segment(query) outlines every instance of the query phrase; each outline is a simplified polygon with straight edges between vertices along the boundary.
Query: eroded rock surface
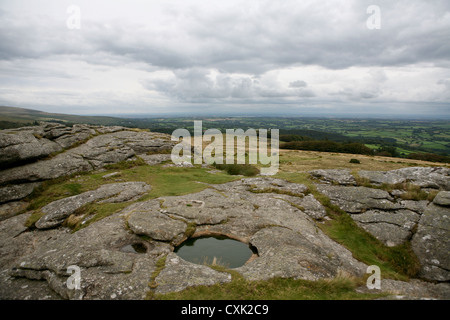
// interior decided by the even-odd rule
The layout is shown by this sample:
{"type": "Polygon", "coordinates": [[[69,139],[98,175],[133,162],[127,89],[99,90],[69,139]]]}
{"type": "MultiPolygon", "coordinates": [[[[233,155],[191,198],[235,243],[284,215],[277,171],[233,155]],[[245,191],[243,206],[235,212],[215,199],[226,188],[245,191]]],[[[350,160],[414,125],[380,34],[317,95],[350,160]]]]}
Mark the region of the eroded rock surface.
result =
{"type": "Polygon", "coordinates": [[[450,207],[438,205],[442,202],[443,195],[436,201],[428,205],[423,215],[421,216],[417,231],[412,240],[412,247],[419,259],[422,265],[421,276],[429,280],[446,281],[450,280],[450,258],[448,253],[450,252],[450,207]]]}
{"type": "MultiPolygon", "coordinates": [[[[174,248],[188,238],[209,235],[224,235],[251,245],[259,254],[235,270],[249,280],[262,280],[277,277],[313,280],[335,277],[341,272],[357,276],[365,275],[367,266],[354,258],[351,252],[325,235],[317,225],[328,219],[324,207],[304,185],[271,178],[249,178],[219,185],[209,185],[201,192],[179,196],[169,196],[142,202],[136,201],[151,189],[143,181],[106,184],[95,190],[55,201],[39,209],[45,215],[31,228],[24,227],[32,212],[15,215],[25,209],[27,204],[21,200],[28,195],[43,181],[82,171],[88,171],[139,156],[149,165],[170,160],[170,155],[152,154],[166,151],[174,145],[167,135],[132,130],[121,127],[76,126],[68,127],[58,124],[43,124],[39,126],[0,131],[0,162],[8,167],[0,176],[0,299],[143,299],[149,291],[164,293],[182,290],[186,287],[230,282],[229,273],[215,271],[207,266],[187,262],[173,253],[174,248]],[[119,202],[131,202],[126,208],[73,233],[61,224],[75,211],[88,203],[119,202]],[[81,289],[68,289],[69,265],[81,269],[81,289]],[[163,258],[166,265],[159,265],[163,258]]],[[[386,191],[372,187],[360,187],[349,170],[315,170],[310,174],[320,181],[316,189],[330,198],[331,202],[350,214],[357,224],[389,246],[399,245],[409,240],[422,265],[420,278],[444,283],[450,279],[449,244],[449,168],[406,168],[384,172],[359,171],[359,175],[374,185],[410,183],[425,189],[441,190],[431,203],[427,200],[402,200],[403,190],[386,191]]],[[[448,283],[431,284],[384,282],[394,292],[418,292],[425,297],[448,299],[448,283]]],[[[104,176],[105,181],[121,175],[116,171],[116,175],[104,176]]]]}
{"type": "Polygon", "coordinates": [[[350,213],[360,213],[370,209],[391,210],[396,210],[404,208],[398,203],[394,202],[394,198],[386,191],[378,189],[363,187],[321,185],[317,185],[317,190],[329,197],[332,202],[337,205],[343,210],[350,213]]]}
{"type": "Polygon", "coordinates": [[[187,224],[181,221],[173,219],[166,215],[155,211],[135,211],[128,217],[128,225],[135,234],[144,235],[156,240],[165,241],[171,241],[178,236],[183,235],[187,227],[187,224]]]}
{"type": "MultiPolygon", "coordinates": [[[[341,271],[360,276],[365,272],[367,266],[353,258],[351,253],[321,232],[312,216],[322,217],[323,209],[306,192],[305,186],[268,178],[254,178],[213,186],[200,192],[182,196],[165,197],[132,204],[123,210],[73,233],[62,227],[40,230],[28,230],[22,226],[28,215],[17,216],[0,222],[0,227],[9,230],[0,240],[4,251],[0,281],[5,289],[0,290],[0,296],[20,298],[16,290],[19,284],[23,286],[27,279],[40,279],[63,299],[142,299],[150,289],[160,293],[178,291],[190,286],[228,282],[231,278],[228,273],[214,271],[206,266],[193,264],[182,259],[173,253],[174,245],[186,239],[188,225],[192,236],[213,235],[225,235],[252,245],[257,249],[259,256],[236,270],[249,279],[267,279],[273,277],[289,277],[311,280],[334,277],[341,271]],[[75,265],[81,268],[81,290],[69,290],[65,284],[68,278],[67,267],[75,265]],[[152,289],[148,286],[156,269],[157,261],[166,256],[165,265],[154,280],[156,287],[152,289]],[[137,253],[123,248],[138,242],[147,249],[145,253],[137,253]],[[301,202],[305,197],[310,210],[318,214],[308,214],[295,204],[296,199],[301,202]]],[[[40,299],[48,296],[48,291],[42,291],[43,296],[24,290],[22,298],[26,295],[40,299]]],[[[75,200],[70,196],[66,201],[75,200]]]]}
{"type": "Polygon", "coordinates": [[[151,187],[143,182],[124,182],[126,183],[107,184],[102,186],[95,190],[82,193],[81,194],[55,201],[43,207],[41,210],[45,215],[38,220],[34,225],[39,229],[45,229],[57,227],[67,218],[77,210],[83,206],[90,203],[96,202],[103,203],[108,202],[115,203],[135,200],[145,193],[150,191],[151,187]]]}
{"type": "MultiPolygon", "coordinates": [[[[423,281],[416,279],[412,279],[408,282],[389,279],[381,279],[380,291],[392,294],[382,299],[385,300],[431,300],[448,299],[450,296],[450,285],[447,283],[439,283],[437,284],[423,281]]],[[[371,290],[366,287],[361,287],[356,290],[359,292],[372,292],[375,290],[371,290]]]]}
{"type": "Polygon", "coordinates": [[[401,209],[399,210],[388,211],[374,210],[369,210],[363,213],[352,215],[352,218],[364,229],[386,244],[388,246],[394,246],[402,244],[413,236],[413,230],[420,218],[419,214],[407,209],[401,209]]]}
{"type": "Polygon", "coordinates": [[[408,182],[419,186],[423,188],[431,188],[445,190],[450,189],[450,169],[441,167],[408,167],[384,172],[380,171],[368,171],[362,170],[358,172],[359,176],[366,178],[373,184],[394,184],[408,182]]]}
{"type": "MultiPolygon", "coordinates": [[[[416,168],[412,167],[383,172],[377,171],[360,171],[359,175],[367,179],[374,185],[411,183],[427,191],[435,189],[439,191],[432,202],[425,200],[403,200],[401,197],[405,191],[395,189],[389,192],[375,188],[337,185],[337,180],[329,180],[334,185],[324,184],[318,184],[317,189],[330,198],[331,202],[350,214],[357,224],[388,246],[395,246],[410,241],[413,249],[421,264],[421,270],[419,276],[425,279],[435,281],[448,281],[450,277],[450,259],[448,255],[450,251],[450,223],[449,168],[416,168]]],[[[334,171],[330,173],[322,176],[333,177],[334,171]]]]}
{"type": "Polygon", "coordinates": [[[122,127],[105,127],[81,125],[76,125],[69,127],[60,124],[44,123],[39,126],[5,130],[0,131],[0,163],[5,169],[1,171],[0,180],[0,203],[18,200],[22,199],[30,194],[36,186],[34,183],[69,175],[79,172],[85,172],[101,168],[106,165],[121,162],[142,154],[146,157],[146,153],[168,152],[174,144],[170,139],[170,135],[165,134],[132,130],[122,127]]]}
{"type": "Polygon", "coordinates": [[[329,169],[327,170],[320,169],[316,170],[313,170],[309,172],[311,176],[320,180],[323,182],[342,185],[356,185],[356,180],[352,174],[351,174],[349,169],[329,169]]]}
{"type": "MultiPolygon", "coordinates": [[[[144,241],[127,229],[121,216],[116,214],[75,233],[66,232],[64,228],[22,233],[14,239],[19,242],[24,238],[30,239],[33,244],[22,244],[27,249],[23,256],[10,257],[10,264],[2,265],[2,269],[9,265],[11,268],[7,279],[1,279],[11,286],[14,286],[14,279],[30,279],[45,280],[50,288],[66,299],[143,299],[148,291],[148,282],[155,268],[155,263],[161,255],[170,252],[169,246],[160,242],[144,241]],[[66,282],[69,276],[67,270],[70,265],[75,265],[81,268],[81,290],[68,289],[66,282]],[[121,250],[126,244],[141,243],[147,248],[147,252],[141,254],[124,252],[121,250]]],[[[3,297],[8,297],[9,293],[7,284],[0,292],[3,297]]],[[[30,294],[26,290],[22,290],[24,295],[30,294]]]]}
{"type": "Polygon", "coordinates": [[[187,262],[175,254],[170,252],[166,259],[166,264],[164,269],[155,280],[157,285],[155,292],[161,294],[172,292],[177,292],[191,286],[206,285],[211,285],[219,283],[226,283],[231,281],[231,275],[228,273],[216,271],[206,266],[194,264],[187,262]]]}

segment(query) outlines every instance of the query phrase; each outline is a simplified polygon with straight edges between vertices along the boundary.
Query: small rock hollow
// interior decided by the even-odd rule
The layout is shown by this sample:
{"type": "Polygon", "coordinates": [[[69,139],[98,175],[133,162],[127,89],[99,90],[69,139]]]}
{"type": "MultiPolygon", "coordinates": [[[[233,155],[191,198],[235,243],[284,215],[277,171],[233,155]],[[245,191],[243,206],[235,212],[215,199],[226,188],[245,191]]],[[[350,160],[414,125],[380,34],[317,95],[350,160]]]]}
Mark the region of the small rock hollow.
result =
{"type": "Polygon", "coordinates": [[[205,265],[221,265],[228,268],[236,268],[243,265],[252,257],[257,254],[256,248],[252,246],[236,240],[223,236],[201,236],[203,237],[190,238],[185,241],[174,249],[174,252],[183,259],[193,263],[205,265]]]}

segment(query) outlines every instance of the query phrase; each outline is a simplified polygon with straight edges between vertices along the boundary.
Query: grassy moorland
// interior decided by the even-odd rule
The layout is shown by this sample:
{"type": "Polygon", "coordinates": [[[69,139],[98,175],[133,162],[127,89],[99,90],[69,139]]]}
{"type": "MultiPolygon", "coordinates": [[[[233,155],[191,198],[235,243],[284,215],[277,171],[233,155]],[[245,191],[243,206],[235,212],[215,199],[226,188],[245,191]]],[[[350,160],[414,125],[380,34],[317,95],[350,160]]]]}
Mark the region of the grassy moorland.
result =
{"type": "MultiPolygon", "coordinates": [[[[357,179],[358,170],[378,170],[383,171],[412,166],[448,166],[448,164],[402,158],[330,152],[324,152],[297,150],[280,150],[279,156],[280,164],[279,170],[275,177],[306,185],[311,193],[325,206],[330,220],[317,222],[317,226],[327,235],[350,250],[355,258],[369,265],[375,264],[381,267],[383,278],[407,280],[415,275],[418,269],[417,259],[408,244],[395,247],[387,247],[362,229],[344,212],[332,204],[329,199],[315,189],[314,184],[307,172],[314,169],[350,169],[357,179]]],[[[123,181],[144,181],[153,187],[150,192],[137,201],[143,201],[165,196],[174,196],[197,192],[209,187],[207,184],[216,184],[229,182],[244,177],[235,174],[253,175],[259,171],[250,167],[228,166],[205,167],[198,165],[189,168],[167,167],[163,164],[150,166],[139,158],[133,162],[125,162],[109,166],[102,170],[74,175],[45,182],[26,200],[30,203],[27,210],[34,210],[27,223],[30,228],[42,215],[41,208],[52,201],[95,189],[104,184],[123,181]],[[110,178],[102,177],[113,172],[118,173],[110,178]]],[[[381,139],[365,144],[371,148],[379,148],[379,143],[401,143],[403,149],[413,148],[431,150],[441,150],[448,155],[449,124],[438,121],[412,124],[418,129],[413,133],[405,123],[367,121],[364,125],[356,120],[346,122],[342,120],[299,119],[232,118],[228,119],[205,119],[204,129],[209,127],[221,129],[225,126],[235,128],[276,128],[284,125],[286,134],[305,136],[309,134],[312,138],[325,140],[333,138],[344,143],[349,136],[357,137],[380,135],[381,139]],[[420,147],[411,145],[417,140],[408,140],[407,136],[422,137],[420,147]],[[395,130],[398,125],[397,134],[388,133],[395,130]],[[328,131],[317,131],[323,129],[328,131]]],[[[156,296],[150,293],[148,299],[340,299],[373,299],[380,295],[356,292],[356,288],[365,284],[365,279],[340,275],[335,279],[311,281],[278,278],[265,281],[248,281],[235,271],[217,266],[210,266],[232,274],[232,281],[226,285],[201,286],[190,288],[178,293],[156,296]]],[[[130,203],[106,203],[102,204],[87,204],[66,220],[65,225],[75,232],[121,210],[130,203]],[[87,223],[82,224],[80,217],[91,216],[87,223]]],[[[139,120],[140,127],[153,130],[168,131],[181,127],[192,128],[193,119],[155,119],[139,120]]],[[[407,190],[412,198],[416,197],[427,199],[433,195],[422,194],[412,188],[407,190]]],[[[161,258],[160,269],[164,268],[164,260],[161,258]]],[[[42,117],[29,119],[48,120],[42,117]]],[[[113,124],[126,125],[120,122],[113,124]]],[[[61,122],[69,123],[67,119],[61,122]]]]}
{"type": "MultiPolygon", "coordinates": [[[[379,241],[359,227],[355,223],[346,213],[330,203],[329,199],[317,191],[307,171],[319,168],[348,168],[355,172],[359,169],[378,170],[389,170],[409,166],[440,165],[436,163],[381,157],[358,156],[359,164],[350,163],[350,159],[356,155],[302,151],[280,150],[280,170],[275,177],[306,185],[311,193],[326,207],[330,220],[318,223],[318,227],[326,234],[349,249],[355,258],[369,265],[375,264],[380,266],[384,278],[407,280],[417,272],[418,266],[417,260],[409,245],[386,247],[379,241]]],[[[35,210],[26,224],[31,227],[42,215],[40,208],[54,200],[95,189],[104,184],[119,181],[141,181],[149,183],[153,189],[138,201],[153,199],[163,196],[172,196],[198,192],[213,184],[223,183],[243,178],[211,167],[202,168],[199,164],[189,168],[169,167],[162,165],[149,166],[139,159],[133,162],[125,162],[110,166],[103,170],[79,174],[46,182],[27,199],[30,204],[28,210],[35,210]],[[113,171],[119,173],[109,178],[102,178],[113,171]]],[[[384,293],[372,294],[357,292],[355,288],[365,285],[365,278],[356,278],[341,274],[335,279],[312,281],[276,278],[265,281],[249,281],[233,270],[218,266],[210,266],[232,274],[232,282],[222,285],[190,287],[181,292],[164,295],[154,295],[150,289],[148,299],[337,299],[341,300],[352,299],[372,299],[386,295],[384,293]]],[[[103,204],[88,204],[66,220],[65,225],[75,232],[85,227],[121,210],[130,203],[107,203],[103,204]],[[88,215],[92,217],[87,223],[81,224],[81,217],[88,215]]],[[[162,260],[161,268],[165,267],[162,260]]]]}

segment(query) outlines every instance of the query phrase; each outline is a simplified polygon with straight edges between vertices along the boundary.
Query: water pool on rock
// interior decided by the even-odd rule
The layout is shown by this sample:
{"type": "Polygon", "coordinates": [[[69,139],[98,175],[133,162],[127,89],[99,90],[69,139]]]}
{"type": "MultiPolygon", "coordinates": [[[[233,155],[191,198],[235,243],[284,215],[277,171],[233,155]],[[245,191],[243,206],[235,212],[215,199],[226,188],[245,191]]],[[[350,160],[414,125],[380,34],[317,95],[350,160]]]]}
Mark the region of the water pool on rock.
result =
{"type": "Polygon", "coordinates": [[[174,252],[183,259],[190,262],[198,264],[215,264],[222,265],[228,268],[236,268],[242,266],[249,260],[253,253],[253,251],[250,246],[242,242],[225,237],[210,236],[212,237],[201,237],[188,239],[175,249],[174,252]]]}

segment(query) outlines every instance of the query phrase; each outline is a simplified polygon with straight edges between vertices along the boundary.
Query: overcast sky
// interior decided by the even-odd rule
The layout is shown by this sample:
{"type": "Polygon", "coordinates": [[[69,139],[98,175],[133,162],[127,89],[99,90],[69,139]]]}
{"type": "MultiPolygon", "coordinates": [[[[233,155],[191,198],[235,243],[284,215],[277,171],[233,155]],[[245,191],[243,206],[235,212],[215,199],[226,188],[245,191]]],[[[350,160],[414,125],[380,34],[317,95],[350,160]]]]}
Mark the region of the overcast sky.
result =
{"type": "Polygon", "coordinates": [[[86,114],[144,113],[149,114],[206,114],[213,115],[232,114],[259,115],[354,114],[450,116],[450,1],[378,0],[281,1],[151,0],[46,0],[42,1],[0,0],[0,104],[63,113],[86,114]],[[69,10],[71,5],[76,5],[80,13],[79,30],[76,11],[69,10]],[[379,6],[379,21],[376,12],[367,10],[370,5],[379,6]]]}

